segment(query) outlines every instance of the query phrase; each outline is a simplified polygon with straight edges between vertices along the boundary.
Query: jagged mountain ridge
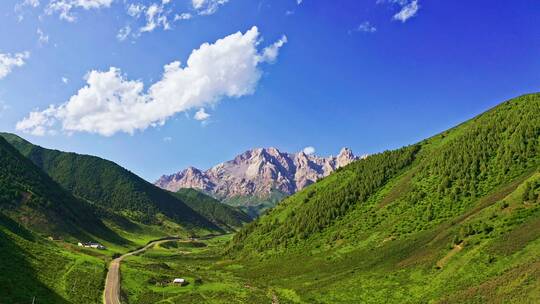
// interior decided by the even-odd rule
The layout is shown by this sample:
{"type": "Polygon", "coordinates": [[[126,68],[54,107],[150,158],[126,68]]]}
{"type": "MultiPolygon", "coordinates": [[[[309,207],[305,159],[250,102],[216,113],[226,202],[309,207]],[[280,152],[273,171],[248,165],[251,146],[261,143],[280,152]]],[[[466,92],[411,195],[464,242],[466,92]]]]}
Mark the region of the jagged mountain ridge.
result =
{"type": "Polygon", "coordinates": [[[358,159],[349,148],[343,148],[338,155],[324,158],[302,152],[296,153],[284,153],[275,148],[269,148],[258,148],[247,151],[239,155],[232,160],[217,165],[206,171],[191,167],[172,175],[164,175],[155,183],[158,187],[175,192],[184,188],[191,188],[198,189],[211,194],[220,199],[228,199],[239,197],[253,196],[263,198],[270,196],[273,190],[287,195],[291,195],[342,167],[358,159]]]}

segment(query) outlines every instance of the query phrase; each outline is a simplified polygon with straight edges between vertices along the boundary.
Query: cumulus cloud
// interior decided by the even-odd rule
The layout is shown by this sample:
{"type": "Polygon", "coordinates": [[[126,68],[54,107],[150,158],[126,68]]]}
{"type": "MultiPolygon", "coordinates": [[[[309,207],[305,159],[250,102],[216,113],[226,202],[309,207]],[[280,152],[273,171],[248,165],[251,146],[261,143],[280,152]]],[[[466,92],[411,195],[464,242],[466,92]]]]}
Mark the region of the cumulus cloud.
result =
{"type": "Polygon", "coordinates": [[[230,0],[192,0],[192,5],[194,10],[195,9],[199,15],[211,15],[215,13],[219,8],[221,6],[227,3],[230,0]]]}
{"type": "Polygon", "coordinates": [[[58,13],[61,19],[71,22],[75,21],[76,19],[72,11],[79,8],[86,10],[104,8],[110,7],[113,1],[114,0],[51,0],[46,9],[46,13],[50,15],[58,13]]]}
{"type": "Polygon", "coordinates": [[[54,134],[54,132],[51,128],[55,124],[55,119],[54,117],[56,110],[52,105],[47,110],[40,112],[36,111],[30,113],[28,117],[25,120],[18,122],[16,126],[17,130],[23,130],[27,133],[37,136],[43,136],[46,134],[54,134]]]}
{"type": "Polygon", "coordinates": [[[211,115],[206,112],[204,108],[202,108],[194,114],[194,119],[200,121],[204,121],[210,118],[211,115]]]}
{"type": "Polygon", "coordinates": [[[393,18],[400,21],[404,23],[405,22],[416,15],[420,7],[417,0],[414,0],[409,3],[405,4],[398,13],[395,14],[393,18]]]}
{"type": "Polygon", "coordinates": [[[0,53],[0,79],[2,79],[12,72],[13,68],[18,67],[20,67],[24,65],[27,58],[28,59],[30,55],[30,53],[28,52],[24,52],[20,53],[17,53],[13,55],[9,54],[4,54],[0,53]]]}
{"type": "Polygon", "coordinates": [[[316,150],[313,146],[309,146],[305,148],[304,147],[303,152],[307,155],[311,155],[315,154],[316,150]]]}
{"type": "Polygon", "coordinates": [[[111,136],[119,132],[132,134],[136,131],[163,124],[175,114],[193,109],[216,106],[223,98],[236,98],[253,94],[261,76],[261,64],[274,61],[280,44],[279,41],[260,52],[258,46],[261,37],[256,26],[244,33],[238,32],[218,40],[213,44],[205,43],[191,53],[184,67],[178,60],[164,66],[162,79],[151,85],[146,92],[143,83],[137,80],[128,80],[119,69],[112,67],[107,71],[90,71],[86,77],[86,86],[82,88],[66,102],[57,106],[51,106],[44,111],[34,111],[16,125],[17,130],[42,136],[56,127],[57,122],[66,133],[81,132],[95,133],[105,136],[111,136]],[[266,55],[268,48],[275,48],[275,56],[266,55]]]}

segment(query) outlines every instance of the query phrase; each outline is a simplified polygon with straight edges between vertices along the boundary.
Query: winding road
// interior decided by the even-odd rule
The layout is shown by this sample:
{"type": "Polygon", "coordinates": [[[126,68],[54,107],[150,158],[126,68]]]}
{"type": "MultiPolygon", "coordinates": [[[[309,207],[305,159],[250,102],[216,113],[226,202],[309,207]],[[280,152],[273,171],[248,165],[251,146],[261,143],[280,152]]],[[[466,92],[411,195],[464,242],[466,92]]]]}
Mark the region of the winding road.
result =
{"type": "Polygon", "coordinates": [[[144,247],[139,249],[128,253],[121,256],[113,260],[110,264],[109,270],[107,274],[103,296],[103,304],[121,304],[120,295],[121,286],[120,285],[120,265],[123,260],[127,257],[141,253],[154,246],[162,243],[170,241],[181,240],[181,238],[172,237],[168,238],[151,241],[144,247]]]}

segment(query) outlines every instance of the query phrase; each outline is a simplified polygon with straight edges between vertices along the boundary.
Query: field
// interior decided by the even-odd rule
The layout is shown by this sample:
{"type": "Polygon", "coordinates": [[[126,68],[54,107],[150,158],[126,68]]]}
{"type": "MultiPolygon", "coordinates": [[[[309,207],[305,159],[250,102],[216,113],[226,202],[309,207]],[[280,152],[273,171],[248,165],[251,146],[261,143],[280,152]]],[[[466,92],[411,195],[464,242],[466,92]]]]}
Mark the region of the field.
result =
{"type": "Polygon", "coordinates": [[[242,267],[235,265],[227,265],[222,259],[222,250],[231,236],[222,236],[205,241],[181,242],[174,241],[163,244],[140,255],[127,258],[122,265],[122,289],[130,303],[255,303],[268,302],[268,297],[264,290],[259,290],[249,286],[248,282],[231,271],[234,267],[242,267]],[[171,283],[174,278],[186,278],[189,284],[185,286],[176,286],[171,283]]]}

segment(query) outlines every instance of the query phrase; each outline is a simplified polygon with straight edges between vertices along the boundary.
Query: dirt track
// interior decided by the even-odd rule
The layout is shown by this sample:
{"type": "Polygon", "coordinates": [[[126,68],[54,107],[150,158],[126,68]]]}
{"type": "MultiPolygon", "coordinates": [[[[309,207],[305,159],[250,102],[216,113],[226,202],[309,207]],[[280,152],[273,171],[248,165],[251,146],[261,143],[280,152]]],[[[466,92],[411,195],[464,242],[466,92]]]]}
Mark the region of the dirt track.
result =
{"type": "Polygon", "coordinates": [[[113,260],[110,264],[109,270],[106,278],[105,287],[103,295],[103,300],[104,304],[121,304],[120,293],[121,288],[120,283],[120,265],[123,259],[129,256],[138,254],[143,252],[155,245],[166,242],[176,240],[180,240],[180,238],[166,238],[168,239],[163,239],[152,241],[142,248],[125,254],[120,257],[113,260]]]}

